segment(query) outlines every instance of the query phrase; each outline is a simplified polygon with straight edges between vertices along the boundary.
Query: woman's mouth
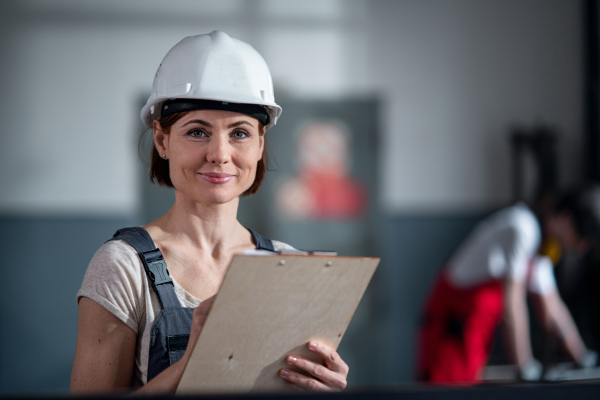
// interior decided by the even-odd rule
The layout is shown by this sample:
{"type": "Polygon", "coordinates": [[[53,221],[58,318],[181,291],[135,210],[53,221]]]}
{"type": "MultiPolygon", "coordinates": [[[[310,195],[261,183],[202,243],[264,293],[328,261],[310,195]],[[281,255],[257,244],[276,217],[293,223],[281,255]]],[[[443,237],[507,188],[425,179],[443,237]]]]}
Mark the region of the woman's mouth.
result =
{"type": "Polygon", "coordinates": [[[204,173],[199,173],[200,176],[207,181],[214,184],[221,184],[226,183],[232,180],[234,176],[234,175],[229,174],[225,173],[220,173],[206,172],[204,173]]]}

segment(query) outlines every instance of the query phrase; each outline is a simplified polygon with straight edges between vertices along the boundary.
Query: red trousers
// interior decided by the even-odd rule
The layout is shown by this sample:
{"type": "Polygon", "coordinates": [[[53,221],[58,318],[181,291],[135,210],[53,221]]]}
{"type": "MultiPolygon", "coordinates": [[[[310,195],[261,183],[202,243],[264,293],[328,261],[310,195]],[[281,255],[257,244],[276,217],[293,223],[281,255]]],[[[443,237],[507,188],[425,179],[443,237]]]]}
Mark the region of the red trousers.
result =
{"type": "Polygon", "coordinates": [[[474,384],[480,381],[482,369],[486,365],[492,346],[494,331],[502,319],[503,301],[502,286],[497,280],[470,288],[457,288],[450,284],[444,274],[436,282],[424,309],[424,321],[419,333],[418,362],[418,378],[425,381],[444,384],[474,384]]]}

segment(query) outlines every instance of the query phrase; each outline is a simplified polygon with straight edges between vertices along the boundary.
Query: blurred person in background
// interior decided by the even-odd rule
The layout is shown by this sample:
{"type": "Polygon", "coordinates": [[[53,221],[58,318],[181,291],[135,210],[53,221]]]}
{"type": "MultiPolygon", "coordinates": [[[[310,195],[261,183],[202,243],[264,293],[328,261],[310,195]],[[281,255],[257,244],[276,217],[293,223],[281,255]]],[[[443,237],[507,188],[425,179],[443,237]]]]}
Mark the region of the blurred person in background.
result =
{"type": "MultiPolygon", "coordinates": [[[[493,213],[478,224],[447,262],[437,279],[425,305],[419,336],[417,378],[422,381],[443,384],[476,384],[480,381],[493,344],[494,331],[502,321],[510,359],[516,365],[519,379],[523,381],[535,381],[542,379],[543,367],[534,357],[531,347],[527,295],[531,293],[544,329],[558,340],[570,358],[580,367],[591,367],[597,365],[597,354],[586,347],[574,322],[557,289],[550,252],[542,243],[558,243],[563,253],[586,254],[598,247],[598,235],[600,231],[600,188],[593,186],[567,192],[557,199],[538,216],[526,205],[521,202],[493,213]]],[[[557,246],[549,246],[555,253],[557,246]]]]}
{"type": "MultiPolygon", "coordinates": [[[[234,254],[253,249],[273,251],[292,248],[285,243],[268,239],[241,225],[237,218],[240,196],[251,195],[258,190],[266,171],[265,133],[278,119],[282,109],[275,103],[270,72],[263,58],[247,43],[234,39],[219,30],[209,34],[186,37],[168,52],[155,75],[152,93],[141,113],[142,120],[153,133],[150,175],[152,181],[175,189],[175,202],[168,212],[141,228],[126,228],[119,231],[95,253],[89,265],[77,297],[79,310],[77,342],[71,378],[71,392],[78,395],[135,391],[139,393],[174,393],[178,385],[213,299],[219,288],[234,254]],[[137,246],[150,246],[143,253],[137,246]]],[[[348,367],[333,348],[318,342],[311,342],[306,344],[319,363],[293,354],[284,359],[290,367],[279,369],[279,375],[291,388],[328,391],[345,389],[348,367]]]]}

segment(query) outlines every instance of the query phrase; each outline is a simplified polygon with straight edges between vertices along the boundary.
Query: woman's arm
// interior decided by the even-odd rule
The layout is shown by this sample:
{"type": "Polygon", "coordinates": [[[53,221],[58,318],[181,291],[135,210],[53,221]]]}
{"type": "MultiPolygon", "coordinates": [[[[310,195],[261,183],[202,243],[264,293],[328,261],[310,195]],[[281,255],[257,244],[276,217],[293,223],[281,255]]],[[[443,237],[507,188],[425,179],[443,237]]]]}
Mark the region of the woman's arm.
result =
{"type": "Polygon", "coordinates": [[[84,297],[79,300],[78,321],[78,330],[75,355],[70,382],[71,393],[76,395],[93,393],[100,394],[105,393],[126,392],[130,390],[133,374],[137,336],[135,332],[110,312],[93,300],[84,297]]]}
{"type": "MultiPolygon", "coordinates": [[[[75,395],[90,394],[110,394],[130,391],[133,374],[137,336],[135,332],[107,310],[93,300],[83,297],[79,302],[79,316],[77,342],[74,362],[71,377],[71,393],[75,395]]],[[[181,360],[167,368],[135,393],[142,394],[174,393],[178,385],[195,343],[201,331],[213,301],[215,297],[204,300],[194,311],[191,330],[187,349],[181,360]]]]}
{"type": "Polygon", "coordinates": [[[308,348],[320,357],[322,363],[317,363],[301,357],[291,355],[286,358],[286,362],[291,365],[305,371],[308,375],[296,372],[290,369],[281,369],[279,372],[280,376],[293,388],[315,391],[342,391],[346,386],[349,369],[348,365],[344,362],[335,350],[328,346],[317,342],[308,342],[308,348]]]}

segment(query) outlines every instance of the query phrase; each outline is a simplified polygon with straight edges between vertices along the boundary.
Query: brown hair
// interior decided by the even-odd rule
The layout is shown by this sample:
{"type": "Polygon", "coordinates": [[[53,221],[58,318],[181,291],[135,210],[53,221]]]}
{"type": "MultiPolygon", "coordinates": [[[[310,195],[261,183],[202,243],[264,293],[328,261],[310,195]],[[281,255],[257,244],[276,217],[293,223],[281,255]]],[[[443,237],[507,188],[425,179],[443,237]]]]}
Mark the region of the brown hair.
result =
{"type": "MultiPolygon", "coordinates": [[[[169,161],[160,156],[152,140],[150,159],[149,177],[151,182],[164,186],[173,188],[174,187],[170,177],[169,168],[169,161]]],[[[268,165],[266,140],[265,136],[265,143],[262,156],[257,165],[254,183],[241,195],[246,196],[251,195],[256,193],[265,177],[266,167],[268,165]]],[[[165,134],[169,134],[172,126],[186,114],[182,112],[157,119],[165,134]]],[[[264,126],[259,120],[259,135],[264,136],[266,131],[264,126]]],[[[153,130],[149,129],[150,133],[153,130]]]]}

